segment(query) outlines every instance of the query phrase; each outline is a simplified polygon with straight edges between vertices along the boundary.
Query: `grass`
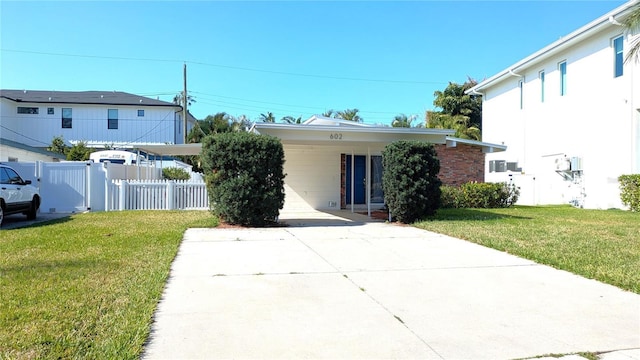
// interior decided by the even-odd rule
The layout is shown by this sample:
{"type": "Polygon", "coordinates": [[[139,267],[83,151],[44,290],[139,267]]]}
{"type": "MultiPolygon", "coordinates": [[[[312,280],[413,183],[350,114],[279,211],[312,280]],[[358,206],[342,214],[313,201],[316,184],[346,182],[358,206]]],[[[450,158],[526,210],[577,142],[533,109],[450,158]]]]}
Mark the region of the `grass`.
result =
{"type": "Polygon", "coordinates": [[[413,224],[420,228],[460,238],[548,265],[619,287],[640,294],[640,222],[640,214],[621,210],[590,210],[578,209],[568,206],[555,206],[533,207],[518,206],[505,209],[441,209],[434,218],[413,224]]]}
{"type": "Polygon", "coordinates": [[[105,212],[74,215],[68,218],[19,229],[0,230],[0,332],[0,359],[52,359],[65,358],[138,359],[149,333],[152,316],[161,295],[184,231],[189,227],[211,227],[217,225],[217,221],[209,212],[138,211],[134,212],[105,212]]]}

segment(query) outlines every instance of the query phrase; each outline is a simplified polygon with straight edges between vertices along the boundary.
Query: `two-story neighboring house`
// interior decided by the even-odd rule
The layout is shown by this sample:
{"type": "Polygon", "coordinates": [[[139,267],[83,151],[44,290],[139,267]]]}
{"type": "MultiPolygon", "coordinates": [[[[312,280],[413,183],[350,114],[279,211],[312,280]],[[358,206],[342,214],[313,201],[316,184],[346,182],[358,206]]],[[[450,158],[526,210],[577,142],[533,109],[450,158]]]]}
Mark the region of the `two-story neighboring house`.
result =
{"type": "Polygon", "coordinates": [[[512,181],[521,187],[520,204],[530,205],[571,203],[577,206],[602,209],[623,207],[619,195],[619,184],[617,179],[621,174],[640,173],[640,63],[632,60],[625,63],[624,59],[633,40],[640,34],[629,34],[621,23],[626,16],[640,5],[640,1],[634,0],[628,2],[478,84],[467,92],[483,95],[483,141],[509,146],[505,152],[486,154],[485,181],[512,181]]]}
{"type": "MultiPolygon", "coordinates": [[[[66,142],[72,144],[82,141],[93,147],[131,147],[156,144],[180,144],[184,142],[184,126],[181,105],[123,92],[109,91],[85,91],[81,92],[59,91],[4,90],[0,91],[0,137],[4,142],[3,153],[16,149],[5,144],[20,144],[27,147],[44,148],[50,145],[53,138],[61,135],[66,142]]],[[[188,132],[196,120],[189,116],[188,132]]],[[[3,159],[11,154],[2,154],[3,159]]]]}

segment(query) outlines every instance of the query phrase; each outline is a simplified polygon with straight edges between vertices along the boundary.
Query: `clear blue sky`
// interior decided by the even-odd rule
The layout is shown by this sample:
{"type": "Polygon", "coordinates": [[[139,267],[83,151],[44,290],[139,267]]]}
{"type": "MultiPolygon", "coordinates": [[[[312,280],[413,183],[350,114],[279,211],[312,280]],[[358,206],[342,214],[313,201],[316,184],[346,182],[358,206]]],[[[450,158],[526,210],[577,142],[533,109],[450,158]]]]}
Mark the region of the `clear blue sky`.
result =
{"type": "Polygon", "coordinates": [[[57,90],[117,90],[170,101],[183,87],[183,63],[188,66],[188,90],[197,100],[190,110],[199,119],[218,112],[226,112],[234,116],[245,114],[253,120],[270,110],[279,119],[286,115],[307,117],[332,109],[358,108],[366,123],[389,124],[396,113],[415,114],[423,121],[425,111],[433,109],[434,91],[444,89],[449,81],[461,83],[469,77],[482,80],[624,3],[620,1],[425,1],[399,2],[361,1],[298,2],[172,1],[39,2],[1,0],[0,5],[0,87],[4,89],[57,90]]]}

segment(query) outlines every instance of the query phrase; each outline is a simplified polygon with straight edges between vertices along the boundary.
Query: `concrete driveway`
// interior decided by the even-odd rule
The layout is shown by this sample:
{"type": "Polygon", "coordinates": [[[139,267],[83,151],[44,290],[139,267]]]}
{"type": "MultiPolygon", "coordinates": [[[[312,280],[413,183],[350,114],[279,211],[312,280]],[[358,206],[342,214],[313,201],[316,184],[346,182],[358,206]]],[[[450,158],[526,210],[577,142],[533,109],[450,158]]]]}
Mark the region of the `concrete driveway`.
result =
{"type": "Polygon", "coordinates": [[[640,348],[640,296],[620,289],[461,240],[409,227],[368,221],[365,217],[344,213],[330,214],[311,212],[283,214],[282,218],[290,227],[259,229],[191,229],[186,232],[157,312],[143,359],[290,358],[362,359],[385,358],[457,359],[498,359],[523,358],[555,353],[595,352],[640,348]]]}

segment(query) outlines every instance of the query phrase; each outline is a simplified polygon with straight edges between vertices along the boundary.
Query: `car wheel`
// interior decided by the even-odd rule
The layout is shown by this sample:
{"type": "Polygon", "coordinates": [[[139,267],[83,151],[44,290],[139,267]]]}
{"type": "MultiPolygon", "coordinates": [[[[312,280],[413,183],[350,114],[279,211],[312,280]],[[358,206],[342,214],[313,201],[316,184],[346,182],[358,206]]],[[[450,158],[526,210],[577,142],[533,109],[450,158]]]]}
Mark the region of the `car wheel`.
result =
{"type": "Polygon", "coordinates": [[[28,220],[32,220],[36,219],[37,213],[37,211],[39,207],[39,200],[37,196],[33,198],[30,208],[26,215],[28,220]]]}
{"type": "Polygon", "coordinates": [[[0,204],[0,226],[2,226],[4,214],[4,210],[1,203],[0,204]]]}

